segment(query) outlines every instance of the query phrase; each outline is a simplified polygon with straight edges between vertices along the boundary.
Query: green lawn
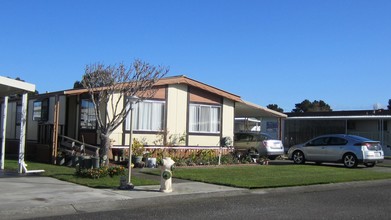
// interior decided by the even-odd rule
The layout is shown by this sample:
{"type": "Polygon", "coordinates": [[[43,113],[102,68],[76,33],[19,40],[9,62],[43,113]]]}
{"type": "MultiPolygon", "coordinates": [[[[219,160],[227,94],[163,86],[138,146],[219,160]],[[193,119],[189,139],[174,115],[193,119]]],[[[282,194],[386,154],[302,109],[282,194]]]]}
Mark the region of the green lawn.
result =
{"type": "MultiPolygon", "coordinates": [[[[75,175],[75,168],[68,167],[64,166],[60,166],[48,164],[32,162],[27,161],[28,167],[29,170],[42,169],[46,171],[38,175],[52,177],[61,180],[72,182],[78,184],[96,188],[114,188],[119,186],[120,182],[120,177],[116,176],[112,178],[108,176],[98,179],[80,178],[75,175]]],[[[135,186],[146,185],[159,185],[159,182],[147,179],[142,179],[132,176],[132,182],[135,186]]],[[[17,160],[5,160],[5,169],[10,170],[17,171],[18,163],[17,165],[17,160]]]]}
{"type": "MultiPolygon", "coordinates": [[[[391,172],[387,173],[375,172],[368,168],[347,169],[343,167],[308,165],[295,165],[275,165],[263,166],[259,165],[241,166],[226,166],[202,168],[176,168],[173,173],[173,177],[191,180],[230,186],[246,188],[266,188],[290,186],[307,185],[332,183],[369,180],[386,179],[391,178],[391,172]]],[[[145,172],[158,174],[158,171],[149,170],[145,172]]]]}
{"type": "MultiPolygon", "coordinates": [[[[175,178],[179,178],[209,183],[245,188],[265,188],[291,186],[320,184],[368,180],[387,179],[391,178],[391,172],[374,172],[372,168],[363,168],[349,169],[341,166],[313,165],[296,165],[290,164],[288,165],[270,165],[266,166],[256,165],[217,166],[203,167],[179,167],[174,170],[173,175],[175,178]]],[[[42,175],[56,178],[62,180],[97,188],[113,188],[119,186],[119,177],[106,177],[98,179],[94,179],[82,178],[75,176],[75,168],[31,162],[27,162],[29,169],[43,169],[46,171],[42,175]]],[[[137,186],[144,185],[159,185],[159,182],[147,179],[139,179],[132,175],[132,183],[137,186]]],[[[5,169],[17,170],[17,161],[13,160],[5,160],[5,169]]],[[[159,175],[161,169],[144,169],[144,172],[159,175]]]]}

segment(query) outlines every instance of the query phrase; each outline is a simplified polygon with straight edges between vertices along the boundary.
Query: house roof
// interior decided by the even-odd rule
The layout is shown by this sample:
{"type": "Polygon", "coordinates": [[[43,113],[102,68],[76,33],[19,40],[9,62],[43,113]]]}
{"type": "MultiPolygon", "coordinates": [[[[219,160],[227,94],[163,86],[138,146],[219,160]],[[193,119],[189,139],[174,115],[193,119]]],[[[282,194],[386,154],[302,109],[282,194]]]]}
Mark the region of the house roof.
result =
{"type": "MultiPolygon", "coordinates": [[[[235,101],[240,101],[240,96],[235,95],[233,94],[217,88],[200,82],[187,77],[183,75],[179,76],[175,76],[163,78],[157,81],[154,85],[157,86],[175,84],[185,84],[193,86],[210,92],[221,96],[235,101]]],[[[75,95],[84,93],[88,92],[88,90],[83,88],[84,89],[76,89],[68,90],[64,91],[64,94],[71,95],[75,95]]]]}
{"type": "Polygon", "coordinates": [[[176,76],[164,78],[160,79],[155,85],[157,86],[162,85],[179,84],[183,84],[190,85],[197,88],[216,94],[228,99],[230,99],[236,101],[241,101],[240,96],[231,93],[206,84],[187,77],[183,75],[179,76],[176,76]]]}
{"type": "Polygon", "coordinates": [[[346,111],[342,111],[320,112],[316,112],[294,113],[286,113],[288,117],[289,120],[308,119],[363,119],[383,119],[387,118],[387,119],[391,118],[391,110],[386,110],[381,109],[377,110],[362,110],[346,111]]]}
{"type": "Polygon", "coordinates": [[[20,94],[26,92],[35,92],[35,85],[18,80],[11,79],[6,77],[0,76],[0,97],[11,96],[9,95],[20,94]]]}
{"type": "MultiPolygon", "coordinates": [[[[212,93],[231,100],[235,101],[235,117],[280,117],[284,118],[288,117],[285,114],[277,112],[246,101],[243,101],[240,96],[236,95],[220,89],[187,77],[183,75],[178,76],[166,77],[156,82],[155,86],[167,85],[178,84],[184,84],[192,86],[212,93]]],[[[74,89],[70,90],[64,91],[64,94],[69,95],[75,95],[85,93],[89,91],[86,89],[74,89]]]]}

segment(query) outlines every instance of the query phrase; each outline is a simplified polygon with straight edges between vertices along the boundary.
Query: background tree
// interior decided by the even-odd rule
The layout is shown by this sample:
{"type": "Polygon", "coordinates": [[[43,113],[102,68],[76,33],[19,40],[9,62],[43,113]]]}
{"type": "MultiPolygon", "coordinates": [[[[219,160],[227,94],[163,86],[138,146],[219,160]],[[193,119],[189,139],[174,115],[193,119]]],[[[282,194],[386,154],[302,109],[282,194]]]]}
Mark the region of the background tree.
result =
{"type": "Polygon", "coordinates": [[[389,99],[388,102],[388,107],[387,105],[388,110],[391,110],[391,99],[389,99]]]}
{"type": "Polygon", "coordinates": [[[298,113],[307,112],[327,112],[332,111],[331,107],[326,103],[322,100],[319,101],[315,100],[312,102],[311,102],[307,99],[306,99],[300,103],[295,104],[295,109],[292,109],[292,112],[298,113]]]}
{"type": "Polygon", "coordinates": [[[85,87],[83,85],[82,82],[79,81],[75,81],[73,88],[74,89],[81,89],[85,87]]]}
{"type": "Polygon", "coordinates": [[[281,108],[276,104],[271,104],[267,105],[267,108],[278,112],[283,113],[284,110],[281,108]]]}
{"type": "Polygon", "coordinates": [[[138,96],[140,100],[151,98],[157,91],[152,87],[156,82],[168,73],[168,68],[159,66],[154,66],[136,59],[129,68],[122,64],[111,66],[107,66],[100,64],[87,65],[83,76],[82,83],[83,87],[87,89],[93,103],[96,116],[97,126],[100,132],[100,138],[101,142],[100,149],[100,158],[107,166],[108,162],[107,155],[110,145],[110,136],[115,129],[121,125],[130,111],[127,107],[129,104],[127,97],[134,96],[138,96]],[[112,114],[105,114],[110,111],[112,114]],[[112,97],[116,93],[116,98],[112,97]],[[123,107],[121,103],[125,103],[123,107]]]}

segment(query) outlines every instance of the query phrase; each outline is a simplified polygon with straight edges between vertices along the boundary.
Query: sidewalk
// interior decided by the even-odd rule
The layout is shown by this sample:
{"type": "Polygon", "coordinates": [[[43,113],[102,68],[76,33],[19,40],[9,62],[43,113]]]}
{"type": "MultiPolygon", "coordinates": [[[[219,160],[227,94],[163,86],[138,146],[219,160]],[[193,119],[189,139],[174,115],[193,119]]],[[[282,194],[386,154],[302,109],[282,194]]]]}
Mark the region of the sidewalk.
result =
{"type": "MultiPolygon", "coordinates": [[[[130,200],[148,198],[168,196],[192,194],[196,194],[244,190],[241,189],[210,184],[173,179],[173,193],[164,193],[159,191],[161,185],[147,186],[137,186],[131,191],[112,189],[96,189],[58,180],[53,178],[34,175],[22,175],[0,171],[0,219],[18,219],[59,215],[74,214],[78,212],[83,212],[102,211],[102,206],[95,205],[104,203],[108,210],[117,208],[116,201],[130,200]]],[[[151,176],[151,178],[161,178],[158,176],[151,176]]],[[[135,175],[148,175],[146,174],[139,174],[135,173],[135,175]]]]}

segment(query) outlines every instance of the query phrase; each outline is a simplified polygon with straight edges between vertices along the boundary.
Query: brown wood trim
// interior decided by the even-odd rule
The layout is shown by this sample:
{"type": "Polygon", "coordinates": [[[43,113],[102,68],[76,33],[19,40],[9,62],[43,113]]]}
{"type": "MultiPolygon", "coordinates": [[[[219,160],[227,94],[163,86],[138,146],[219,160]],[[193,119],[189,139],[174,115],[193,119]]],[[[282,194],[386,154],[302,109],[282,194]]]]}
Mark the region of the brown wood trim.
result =
{"type": "Polygon", "coordinates": [[[222,102],[222,97],[220,96],[204,90],[202,90],[198,88],[192,87],[190,86],[188,91],[189,95],[189,98],[190,102],[214,104],[221,104],[222,102]]]}

